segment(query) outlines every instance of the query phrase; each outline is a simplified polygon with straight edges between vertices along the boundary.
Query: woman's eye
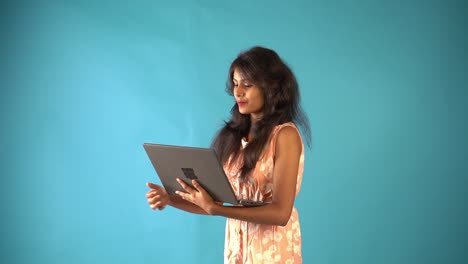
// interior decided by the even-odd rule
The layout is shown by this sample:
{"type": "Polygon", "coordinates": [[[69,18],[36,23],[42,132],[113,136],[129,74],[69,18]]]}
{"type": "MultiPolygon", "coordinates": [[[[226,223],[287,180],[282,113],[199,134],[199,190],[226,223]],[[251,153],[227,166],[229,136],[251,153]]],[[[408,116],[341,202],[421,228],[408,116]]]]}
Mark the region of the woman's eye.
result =
{"type": "Polygon", "coordinates": [[[250,87],[251,85],[252,84],[246,83],[242,84],[246,87],[250,87]]]}

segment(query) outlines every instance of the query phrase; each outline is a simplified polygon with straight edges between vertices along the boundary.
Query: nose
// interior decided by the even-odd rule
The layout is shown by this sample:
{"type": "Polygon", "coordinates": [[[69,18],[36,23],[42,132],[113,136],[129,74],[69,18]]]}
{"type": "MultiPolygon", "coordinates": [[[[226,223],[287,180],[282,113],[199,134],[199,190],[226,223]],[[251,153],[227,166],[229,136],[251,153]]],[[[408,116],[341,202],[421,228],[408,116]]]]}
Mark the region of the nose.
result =
{"type": "Polygon", "coordinates": [[[236,87],[234,87],[234,96],[240,98],[238,97],[243,97],[245,94],[245,90],[238,86],[236,87]]]}

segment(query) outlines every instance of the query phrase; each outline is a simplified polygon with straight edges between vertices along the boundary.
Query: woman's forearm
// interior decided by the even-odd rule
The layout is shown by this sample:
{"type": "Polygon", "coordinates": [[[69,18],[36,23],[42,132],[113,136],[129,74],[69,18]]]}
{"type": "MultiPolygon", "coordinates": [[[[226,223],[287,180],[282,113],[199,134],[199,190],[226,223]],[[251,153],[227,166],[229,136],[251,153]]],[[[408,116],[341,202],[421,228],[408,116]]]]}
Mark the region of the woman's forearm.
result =
{"type": "Polygon", "coordinates": [[[177,195],[171,195],[170,198],[169,205],[176,208],[192,213],[197,214],[202,214],[206,215],[208,213],[206,212],[198,206],[194,204],[184,200],[177,195]]]}
{"type": "Polygon", "coordinates": [[[258,224],[274,225],[285,226],[288,222],[292,211],[292,207],[288,208],[287,206],[281,206],[278,204],[272,203],[266,205],[255,207],[253,207],[221,206],[223,205],[216,204],[209,210],[209,214],[227,217],[258,224]]]}

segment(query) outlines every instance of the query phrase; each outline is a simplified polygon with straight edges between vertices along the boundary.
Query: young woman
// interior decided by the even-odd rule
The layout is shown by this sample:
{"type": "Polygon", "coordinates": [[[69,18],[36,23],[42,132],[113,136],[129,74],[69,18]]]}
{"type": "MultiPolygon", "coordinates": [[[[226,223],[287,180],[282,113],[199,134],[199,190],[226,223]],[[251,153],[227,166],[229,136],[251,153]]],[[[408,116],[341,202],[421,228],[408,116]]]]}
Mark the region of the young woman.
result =
{"type": "Polygon", "coordinates": [[[255,207],[225,206],[213,200],[210,196],[197,182],[193,180],[194,189],[187,185],[182,181],[178,181],[187,192],[178,192],[176,196],[169,196],[162,186],[148,183],[149,190],[146,195],[151,208],[161,210],[168,205],[193,213],[223,216],[227,218],[224,259],[224,263],[302,263],[301,248],[301,237],[298,214],[293,202],[301,187],[304,162],[304,146],[296,123],[301,128],[310,143],[310,130],[307,118],[299,104],[300,99],[297,81],[290,69],[273,50],[260,47],[254,47],[239,54],[230,67],[226,90],[237,100],[231,111],[232,117],[217,134],[212,144],[223,165],[225,171],[238,199],[245,199],[263,201],[266,205],[255,207]]]}

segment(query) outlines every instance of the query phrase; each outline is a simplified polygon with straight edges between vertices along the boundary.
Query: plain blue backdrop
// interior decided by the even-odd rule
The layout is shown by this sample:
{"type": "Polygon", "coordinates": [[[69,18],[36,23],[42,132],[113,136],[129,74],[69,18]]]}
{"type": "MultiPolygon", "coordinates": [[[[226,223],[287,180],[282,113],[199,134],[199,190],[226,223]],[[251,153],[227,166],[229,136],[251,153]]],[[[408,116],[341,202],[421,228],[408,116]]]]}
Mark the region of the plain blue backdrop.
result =
{"type": "Polygon", "coordinates": [[[228,67],[240,51],[258,44],[274,49],[288,62],[299,80],[303,104],[312,124],[312,147],[307,149],[303,185],[296,202],[302,226],[304,263],[463,263],[467,260],[468,215],[466,205],[468,128],[467,121],[467,5],[462,1],[192,1],[2,1],[1,82],[0,114],[1,118],[0,150],[2,178],[0,197],[2,201],[1,242],[1,263],[222,263],[225,218],[192,215],[169,208],[161,212],[150,210],[145,198],[147,181],[159,182],[142,146],[143,142],[152,142],[207,147],[215,133],[227,118],[234,101],[224,91],[228,67]]]}

